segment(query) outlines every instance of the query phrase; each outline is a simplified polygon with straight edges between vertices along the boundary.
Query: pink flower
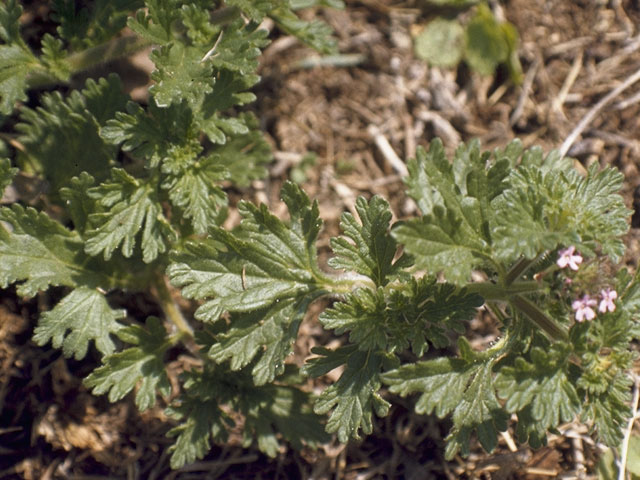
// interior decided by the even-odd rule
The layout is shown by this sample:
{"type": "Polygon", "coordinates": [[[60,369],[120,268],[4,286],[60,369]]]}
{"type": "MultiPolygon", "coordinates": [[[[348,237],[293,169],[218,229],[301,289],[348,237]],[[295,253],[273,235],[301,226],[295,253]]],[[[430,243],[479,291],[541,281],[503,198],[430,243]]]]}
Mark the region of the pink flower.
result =
{"type": "Polygon", "coordinates": [[[597,305],[597,301],[589,297],[586,293],[581,299],[575,300],[572,304],[572,309],[576,311],[575,315],[576,321],[581,322],[585,320],[592,320],[596,316],[595,312],[592,307],[594,307],[597,305]]]}
{"type": "Polygon", "coordinates": [[[611,288],[607,288],[600,291],[601,299],[598,310],[602,313],[608,312],[615,312],[616,306],[614,302],[617,298],[617,292],[614,290],[609,289],[611,288]]]}
{"type": "Polygon", "coordinates": [[[575,250],[575,246],[570,246],[565,249],[558,252],[559,256],[556,263],[560,268],[564,268],[568,266],[575,271],[579,269],[578,265],[582,263],[583,259],[581,255],[577,254],[574,254],[575,250]]]}

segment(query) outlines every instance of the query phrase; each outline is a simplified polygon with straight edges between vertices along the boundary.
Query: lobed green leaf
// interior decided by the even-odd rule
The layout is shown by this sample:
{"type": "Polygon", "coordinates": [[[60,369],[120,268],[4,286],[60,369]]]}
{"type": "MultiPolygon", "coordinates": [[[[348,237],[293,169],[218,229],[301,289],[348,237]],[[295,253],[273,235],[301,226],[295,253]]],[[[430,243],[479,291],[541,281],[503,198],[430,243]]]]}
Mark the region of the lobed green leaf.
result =
{"type": "Polygon", "coordinates": [[[111,173],[112,181],[90,189],[88,195],[109,209],[105,212],[93,213],[89,216],[89,223],[95,227],[86,232],[85,252],[93,256],[103,253],[105,260],[109,260],[116,249],[122,244],[122,252],[125,257],[131,257],[138,232],[142,231],[141,240],[142,257],[145,263],[151,262],[167,249],[167,244],[175,240],[175,233],[163,215],[158,197],[151,184],[142,182],[131,176],[122,169],[112,169],[111,173]]]}
{"type": "Polygon", "coordinates": [[[0,197],[1,199],[5,188],[10,185],[14,177],[18,173],[18,168],[11,167],[11,161],[7,158],[0,157],[0,197]]]}
{"type": "Polygon", "coordinates": [[[33,208],[25,208],[15,203],[11,208],[5,207],[0,210],[0,219],[6,226],[0,225],[0,286],[4,288],[11,283],[18,282],[17,291],[19,295],[30,297],[50,286],[66,286],[73,287],[85,285],[94,288],[99,286],[108,287],[114,283],[83,251],[83,244],[77,236],[43,213],[39,213],[33,208]]]}
{"type": "Polygon", "coordinates": [[[106,78],[102,78],[97,81],[88,78],[82,91],[74,91],[65,99],[57,92],[43,95],[40,108],[22,108],[19,124],[15,128],[22,133],[18,138],[25,147],[25,154],[51,184],[54,198],[60,187],[68,187],[71,178],[85,171],[100,182],[108,177],[109,169],[114,165],[117,149],[103,140],[99,135],[100,127],[119,110],[123,109],[128,98],[122,91],[122,85],[117,75],[113,74],[106,78]]]}
{"type": "Polygon", "coordinates": [[[110,354],[103,358],[103,365],[94,370],[84,381],[84,385],[92,389],[93,393],[97,395],[109,392],[109,401],[114,402],[121,399],[135,388],[136,384],[141,384],[135,396],[135,402],[138,408],[143,411],[155,405],[157,392],[167,397],[172,389],[166,371],[163,359],[165,353],[170,345],[166,338],[166,331],[161,320],[155,317],[148,317],[145,327],[134,325],[123,328],[117,331],[119,337],[130,344],[137,345],[123,351],[110,354]]]}
{"type": "Polygon", "coordinates": [[[19,101],[26,101],[27,79],[30,74],[41,67],[37,59],[25,46],[13,43],[9,45],[0,45],[0,113],[6,115],[10,115],[13,111],[15,103],[19,101]]]}
{"type": "Polygon", "coordinates": [[[389,233],[389,226],[392,215],[387,202],[380,197],[374,196],[368,203],[362,196],[357,199],[355,207],[361,222],[360,224],[351,213],[343,213],[341,221],[341,227],[345,236],[331,238],[331,246],[336,256],[330,259],[328,263],[331,267],[348,271],[354,271],[371,279],[378,286],[384,286],[392,275],[396,274],[398,270],[407,264],[406,258],[393,262],[397,247],[396,243],[389,233]]]}
{"type": "Polygon", "coordinates": [[[323,374],[344,363],[345,368],[339,380],[324,390],[315,402],[314,411],[319,414],[324,414],[333,409],[326,426],[326,431],[330,433],[337,433],[340,442],[346,442],[351,438],[360,439],[360,429],[365,434],[369,434],[373,431],[372,412],[383,418],[388,412],[390,404],[377,393],[380,388],[380,371],[390,362],[385,353],[372,350],[361,351],[354,346],[349,346],[333,351],[326,349],[315,349],[311,352],[325,356],[309,360],[304,370],[308,374],[315,376],[323,374]]]}
{"type": "Polygon", "coordinates": [[[434,360],[420,362],[406,365],[382,375],[382,381],[390,386],[390,391],[403,396],[418,392],[420,396],[416,404],[416,412],[428,414],[434,411],[440,417],[452,414],[453,426],[449,435],[446,453],[447,458],[452,458],[460,449],[464,455],[468,454],[470,433],[475,430],[482,445],[489,452],[497,445],[497,432],[506,430],[508,416],[503,410],[496,396],[492,372],[495,361],[491,359],[484,361],[475,361],[463,358],[459,359],[442,357],[434,360]]]}
{"type": "Polygon", "coordinates": [[[173,262],[168,268],[167,272],[174,286],[182,287],[182,294],[187,298],[208,299],[196,312],[196,318],[206,321],[216,321],[223,312],[248,312],[269,307],[277,302],[309,296],[315,298],[325,281],[317,266],[315,243],[320,226],[317,203],[311,204],[308,198],[295,184],[287,183],[283,189],[282,196],[289,209],[291,220],[290,226],[268,212],[266,206],[257,207],[244,201],[238,206],[243,219],[239,228],[232,233],[216,226],[210,229],[211,242],[190,243],[185,253],[173,254],[173,262]]]}
{"type": "Polygon", "coordinates": [[[89,342],[94,340],[97,350],[106,355],[113,354],[115,346],[110,334],[119,332],[122,326],[117,320],[125,317],[125,311],[112,309],[102,293],[94,289],[82,286],[75,289],[65,297],[50,311],[43,313],[34,332],[33,341],[42,346],[51,340],[53,348],[62,348],[63,354],[67,357],[73,356],[78,360],[82,359],[87,353],[89,342]]]}
{"type": "Polygon", "coordinates": [[[567,353],[555,348],[548,352],[536,346],[530,353],[530,359],[517,356],[512,366],[503,366],[500,370],[495,382],[500,397],[506,401],[505,410],[518,414],[519,421],[517,429],[519,440],[525,442],[530,439],[534,447],[538,445],[538,438],[548,430],[556,428],[560,423],[574,420],[581,408],[582,401],[574,385],[576,372],[570,372],[567,353]]]}
{"type": "Polygon", "coordinates": [[[313,297],[304,297],[300,299],[285,299],[276,303],[270,308],[258,310],[243,314],[234,314],[231,318],[231,327],[225,332],[220,334],[216,337],[217,342],[208,350],[208,356],[217,363],[221,363],[229,359],[231,370],[236,371],[246,366],[258,356],[257,360],[252,368],[253,380],[256,385],[263,385],[273,380],[284,372],[284,359],[291,354],[293,344],[297,337],[299,326],[303,319],[309,304],[313,297]]]}

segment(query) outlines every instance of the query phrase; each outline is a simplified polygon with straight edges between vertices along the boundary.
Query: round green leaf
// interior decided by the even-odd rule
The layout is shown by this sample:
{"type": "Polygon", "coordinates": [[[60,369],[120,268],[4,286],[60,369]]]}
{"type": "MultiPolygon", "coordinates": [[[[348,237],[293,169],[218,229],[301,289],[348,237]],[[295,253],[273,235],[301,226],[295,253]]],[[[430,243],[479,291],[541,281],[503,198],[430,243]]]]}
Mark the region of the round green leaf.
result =
{"type": "Polygon", "coordinates": [[[430,22],[424,29],[415,39],[414,47],[416,56],[436,66],[449,67],[457,66],[462,56],[463,50],[464,31],[461,25],[456,21],[452,21],[439,18],[430,22]]]}
{"type": "Polygon", "coordinates": [[[470,22],[467,26],[465,38],[465,59],[472,69],[483,75],[492,75],[499,64],[507,61],[509,52],[509,45],[500,24],[496,20],[490,10],[485,6],[480,6],[475,17],[470,22]]]}

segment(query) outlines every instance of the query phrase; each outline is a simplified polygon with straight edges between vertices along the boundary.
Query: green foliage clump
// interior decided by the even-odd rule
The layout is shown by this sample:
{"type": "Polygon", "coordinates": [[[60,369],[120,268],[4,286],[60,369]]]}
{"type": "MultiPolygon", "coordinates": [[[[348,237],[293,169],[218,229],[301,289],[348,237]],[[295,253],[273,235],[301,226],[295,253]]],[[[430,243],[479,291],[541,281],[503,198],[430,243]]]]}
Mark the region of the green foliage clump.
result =
{"type": "Polygon", "coordinates": [[[493,75],[498,67],[502,65],[506,67],[513,82],[518,83],[522,82],[522,69],[517,54],[519,38],[516,28],[508,21],[498,21],[490,9],[485,3],[474,0],[441,0],[427,2],[441,8],[453,8],[453,15],[449,12],[438,15],[431,19],[414,38],[415,55],[433,65],[449,68],[456,67],[462,60],[473,70],[483,75],[493,75]],[[469,10],[473,9],[473,15],[468,19],[456,14],[459,10],[469,10]]]}
{"type": "Polygon", "coordinates": [[[0,161],[0,188],[8,188],[16,175],[40,177],[51,189],[37,208],[19,202],[0,208],[0,288],[15,284],[18,295],[30,297],[53,286],[61,287],[63,298],[39,318],[33,339],[81,360],[93,345],[102,362],[85,380],[85,386],[115,402],[132,392],[141,411],[161,403],[172,420],[171,467],[176,468],[205,456],[214,442],[223,442],[241,416],[245,447],[254,441],[265,454],[275,457],[283,440],[296,447],[325,443],[333,433],[342,442],[373,432],[374,416],[386,416],[396,395],[415,396],[416,412],[452,418],[445,457],[468,453],[472,437],[490,452],[515,415],[517,439],[537,447],[563,422],[579,418],[593,426],[602,442],[617,446],[629,416],[629,374],[634,358],[630,343],[640,337],[640,280],[619,265],[629,213],[619,194],[623,177],[616,169],[592,167],[582,176],[565,157],[513,142],[502,149],[482,151],[478,142],[460,145],[450,161],[438,139],[409,162],[406,186],[421,214],[395,223],[388,201],[376,196],[356,200],[355,213],[341,216],[342,235],[331,239],[329,269],[320,268],[317,244],[322,225],[318,207],[295,182],[286,182],[281,193],[289,218],[278,218],[264,205],[239,202],[240,224],[231,230],[222,226],[227,203],[222,181],[241,186],[264,175],[270,152],[252,115],[235,111],[253,100],[258,57],[269,39],[257,26],[267,15],[284,29],[321,50],[334,48],[324,25],[300,21],[292,8],[340,2],[149,0],[142,2],[96,2],[93,9],[76,10],[71,2],[54,2],[59,34],[37,58],[19,36],[20,7],[13,1],[0,6],[0,106],[5,115],[14,115],[22,151],[0,161]],[[83,90],[41,95],[37,105],[20,104],[33,86],[68,81],[60,72],[78,72],[96,53],[151,45],[155,68],[148,104],[135,102],[123,93],[117,76],[86,81],[83,90]],[[337,348],[316,347],[302,369],[287,360],[312,304],[326,300],[318,322],[342,340],[337,348]],[[498,321],[501,337],[484,351],[472,347],[465,334],[481,307],[498,321]],[[138,318],[118,305],[114,291],[151,295],[162,315],[138,318]],[[180,391],[172,391],[165,361],[177,351],[191,358],[190,367],[180,378],[180,391]],[[302,387],[306,377],[318,377],[341,367],[340,377],[315,397],[302,387]],[[193,319],[177,306],[167,282],[195,305],[193,319]],[[134,39],[112,38],[125,19],[134,39]],[[8,57],[28,60],[8,67],[8,57]]]}

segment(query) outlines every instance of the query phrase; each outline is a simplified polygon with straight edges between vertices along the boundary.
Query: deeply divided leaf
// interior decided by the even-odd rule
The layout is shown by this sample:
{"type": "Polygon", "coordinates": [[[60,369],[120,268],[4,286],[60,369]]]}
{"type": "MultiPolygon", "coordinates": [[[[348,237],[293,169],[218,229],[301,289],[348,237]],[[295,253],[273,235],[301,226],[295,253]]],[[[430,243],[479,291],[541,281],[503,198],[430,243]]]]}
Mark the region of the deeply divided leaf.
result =
{"type": "Polygon", "coordinates": [[[360,219],[359,223],[351,213],[342,214],[341,226],[345,236],[331,239],[331,245],[336,256],[329,260],[329,265],[334,268],[349,271],[354,271],[371,279],[375,285],[382,286],[388,282],[388,277],[393,274],[406,263],[402,260],[392,263],[398,246],[389,233],[389,227],[392,214],[386,201],[379,197],[374,196],[369,203],[361,196],[356,202],[356,209],[360,219]]]}
{"type": "Polygon", "coordinates": [[[162,213],[161,206],[152,185],[139,181],[121,169],[113,169],[111,173],[112,181],[93,188],[89,192],[90,197],[100,202],[105,211],[91,214],[88,221],[94,228],[88,231],[84,250],[91,255],[103,253],[105,260],[109,260],[115,250],[121,247],[124,257],[132,256],[138,233],[141,232],[140,244],[143,260],[147,263],[152,261],[161,253],[165,252],[168,244],[175,238],[175,233],[162,213]]]}
{"type": "Polygon", "coordinates": [[[345,442],[352,438],[360,439],[360,431],[365,434],[370,434],[373,429],[372,412],[381,417],[386,416],[391,405],[378,394],[380,387],[380,374],[383,368],[389,361],[383,352],[370,350],[362,351],[350,346],[333,351],[326,349],[316,349],[312,352],[323,356],[310,359],[304,369],[310,376],[317,376],[326,373],[340,365],[345,364],[345,369],[338,381],[325,389],[316,401],[314,409],[317,414],[325,414],[332,410],[326,426],[327,433],[336,433],[340,442],[345,442]]]}
{"type": "Polygon", "coordinates": [[[497,444],[497,432],[506,430],[507,414],[503,410],[496,396],[492,373],[493,361],[479,362],[469,362],[463,359],[441,358],[433,360],[405,365],[382,376],[383,381],[390,385],[390,391],[405,396],[416,392],[421,394],[415,406],[417,413],[430,413],[434,411],[440,417],[452,413],[453,427],[449,435],[446,456],[451,459],[460,449],[463,454],[468,454],[470,433],[475,430],[481,443],[486,450],[491,451],[497,444]]]}
{"type": "Polygon", "coordinates": [[[231,328],[217,337],[218,342],[211,347],[208,353],[209,357],[219,364],[230,358],[230,369],[239,370],[253,361],[256,356],[259,356],[252,369],[253,378],[256,385],[261,385],[273,381],[275,377],[284,372],[284,359],[292,353],[293,343],[297,337],[299,326],[313,297],[309,296],[298,299],[284,299],[278,302],[270,308],[257,310],[251,313],[235,314],[231,317],[231,328]]]}
{"type": "Polygon", "coordinates": [[[106,143],[99,135],[100,127],[118,111],[124,108],[127,98],[122,92],[122,85],[116,74],[96,81],[88,79],[82,91],[74,91],[68,98],[63,98],[59,93],[45,94],[42,98],[42,106],[34,109],[23,108],[21,112],[21,121],[16,127],[22,134],[19,138],[26,148],[24,154],[41,172],[52,185],[52,193],[56,194],[61,187],[68,186],[70,178],[86,172],[99,181],[106,179],[115,159],[117,149],[106,143]]]}
{"type": "Polygon", "coordinates": [[[103,294],[96,290],[85,287],[80,287],[75,289],[65,297],[50,311],[43,313],[34,332],[34,341],[40,345],[45,345],[50,339],[54,348],[62,348],[64,355],[68,357],[74,356],[78,360],[84,358],[88,350],[89,342],[93,340],[98,351],[106,355],[113,353],[115,346],[110,335],[119,331],[123,326],[117,321],[125,317],[125,311],[111,308],[103,294]]]}
{"type": "Polygon", "coordinates": [[[210,243],[199,242],[188,246],[186,253],[176,253],[167,272],[173,284],[182,288],[182,294],[189,298],[208,299],[196,312],[196,318],[207,321],[216,321],[223,312],[247,312],[270,307],[275,303],[289,299],[300,299],[307,295],[314,296],[323,286],[324,279],[317,266],[315,242],[320,226],[317,203],[311,204],[308,198],[295,184],[289,183],[284,186],[282,195],[289,209],[291,221],[290,226],[270,213],[264,205],[258,207],[246,202],[239,205],[243,220],[239,228],[231,232],[218,227],[210,228],[210,243]]]}
{"type": "Polygon", "coordinates": [[[413,280],[408,281],[405,289],[359,289],[345,296],[344,300],[336,303],[321,315],[320,320],[325,328],[334,329],[338,335],[349,331],[349,340],[362,350],[373,349],[381,349],[391,352],[400,352],[410,347],[415,354],[421,356],[428,348],[429,342],[441,349],[449,344],[449,333],[454,332],[461,333],[465,331],[464,322],[473,318],[478,307],[482,305],[483,300],[480,296],[459,290],[451,284],[437,283],[433,279],[423,278],[417,281],[413,280]]]}
{"type": "Polygon", "coordinates": [[[101,394],[109,392],[109,400],[113,402],[118,401],[139,385],[135,398],[136,405],[142,411],[155,405],[157,393],[167,396],[170,392],[170,385],[163,359],[165,353],[169,346],[166,336],[166,332],[161,321],[155,317],[148,317],[145,328],[137,325],[128,326],[117,331],[119,337],[128,343],[136,345],[120,352],[110,354],[103,359],[103,365],[94,370],[85,380],[83,384],[92,389],[94,394],[101,394]]]}
{"type": "Polygon", "coordinates": [[[405,222],[394,229],[394,237],[405,245],[406,250],[414,256],[416,265],[434,274],[442,271],[448,280],[456,283],[468,281],[472,269],[484,264],[491,251],[492,240],[490,227],[493,213],[489,208],[489,203],[499,191],[502,179],[507,174],[506,159],[487,168],[488,154],[481,154],[477,142],[467,146],[461,145],[456,152],[454,163],[450,164],[445,155],[442,143],[436,139],[431,144],[429,151],[419,150],[416,159],[409,163],[409,176],[407,180],[410,195],[415,199],[424,215],[422,218],[405,222]]]}
{"type": "Polygon", "coordinates": [[[74,287],[84,285],[95,288],[99,286],[108,287],[112,285],[112,280],[101,272],[101,267],[83,252],[83,243],[78,237],[45,214],[30,208],[26,209],[15,203],[11,208],[3,207],[0,211],[0,221],[5,222],[3,227],[0,223],[0,286],[5,287],[11,283],[18,282],[17,289],[19,295],[31,297],[50,286],[65,286],[74,287]]]}

